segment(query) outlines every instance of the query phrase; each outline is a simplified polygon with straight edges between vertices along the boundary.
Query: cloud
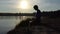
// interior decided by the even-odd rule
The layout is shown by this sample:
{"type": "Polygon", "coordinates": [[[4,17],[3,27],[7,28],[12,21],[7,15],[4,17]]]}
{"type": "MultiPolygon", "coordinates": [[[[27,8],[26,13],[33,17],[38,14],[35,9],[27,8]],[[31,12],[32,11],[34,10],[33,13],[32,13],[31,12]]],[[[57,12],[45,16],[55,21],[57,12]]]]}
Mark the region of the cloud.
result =
{"type": "MultiPolygon", "coordinates": [[[[33,8],[33,5],[37,4],[39,6],[39,10],[40,8],[43,12],[44,11],[47,10],[45,11],[50,10],[54,10],[58,9],[56,10],[60,9],[60,0],[29,0],[33,8]]],[[[3,12],[7,11],[5,12],[13,11],[17,11],[17,8],[16,8],[20,0],[0,0],[0,13],[1,11],[3,12]]]]}
{"type": "MultiPolygon", "coordinates": [[[[37,5],[40,5],[40,9],[43,10],[47,10],[45,11],[50,10],[59,10],[60,8],[60,0],[40,0],[43,1],[39,4],[37,5]]],[[[38,0],[38,2],[39,2],[39,1],[38,0]]]]}

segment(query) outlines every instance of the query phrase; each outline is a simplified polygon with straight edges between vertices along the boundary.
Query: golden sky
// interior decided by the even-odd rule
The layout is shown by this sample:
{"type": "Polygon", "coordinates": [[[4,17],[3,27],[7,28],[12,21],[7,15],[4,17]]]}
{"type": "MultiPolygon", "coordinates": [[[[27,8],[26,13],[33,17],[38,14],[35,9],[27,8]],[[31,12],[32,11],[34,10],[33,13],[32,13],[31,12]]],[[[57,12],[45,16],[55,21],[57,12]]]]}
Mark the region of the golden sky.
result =
{"type": "Polygon", "coordinates": [[[60,0],[0,0],[0,12],[3,12],[6,13],[4,12],[11,13],[9,12],[13,13],[20,12],[27,13],[25,12],[29,13],[28,12],[30,13],[35,11],[33,8],[34,5],[38,5],[40,10],[42,11],[46,11],[59,10],[60,8],[60,0]]]}

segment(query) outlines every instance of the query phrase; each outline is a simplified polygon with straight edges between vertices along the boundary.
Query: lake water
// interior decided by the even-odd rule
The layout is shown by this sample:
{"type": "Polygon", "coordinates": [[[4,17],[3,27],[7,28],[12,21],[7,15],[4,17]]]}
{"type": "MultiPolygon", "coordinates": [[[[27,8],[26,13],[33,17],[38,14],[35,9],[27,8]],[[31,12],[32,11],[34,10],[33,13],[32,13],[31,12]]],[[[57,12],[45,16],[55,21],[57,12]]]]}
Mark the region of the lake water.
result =
{"type": "MultiPolygon", "coordinates": [[[[0,16],[0,34],[5,34],[12,29],[14,29],[15,26],[19,23],[21,23],[19,22],[23,20],[26,19],[26,16],[22,16],[21,17],[17,16],[0,16]]],[[[27,17],[31,17],[29,16],[27,16],[27,17]]]]}

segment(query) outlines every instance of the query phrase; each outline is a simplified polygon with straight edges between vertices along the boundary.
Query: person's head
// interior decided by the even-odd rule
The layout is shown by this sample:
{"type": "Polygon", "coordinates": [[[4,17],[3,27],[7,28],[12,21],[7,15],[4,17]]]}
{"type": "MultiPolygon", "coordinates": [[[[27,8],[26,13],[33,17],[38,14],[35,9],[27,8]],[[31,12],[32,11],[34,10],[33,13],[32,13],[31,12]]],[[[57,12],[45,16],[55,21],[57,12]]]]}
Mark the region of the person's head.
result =
{"type": "Polygon", "coordinates": [[[36,5],[35,4],[33,8],[36,10],[38,10],[38,6],[36,5]]]}

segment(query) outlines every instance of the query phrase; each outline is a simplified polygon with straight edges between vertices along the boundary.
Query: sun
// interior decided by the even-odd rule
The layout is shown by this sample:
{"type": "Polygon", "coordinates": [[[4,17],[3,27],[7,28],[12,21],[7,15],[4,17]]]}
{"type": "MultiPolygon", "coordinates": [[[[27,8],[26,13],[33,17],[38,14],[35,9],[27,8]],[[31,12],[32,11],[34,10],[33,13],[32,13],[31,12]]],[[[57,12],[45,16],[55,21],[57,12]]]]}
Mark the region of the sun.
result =
{"type": "Polygon", "coordinates": [[[28,9],[28,2],[26,1],[21,1],[20,4],[20,8],[23,9],[28,9]]]}

